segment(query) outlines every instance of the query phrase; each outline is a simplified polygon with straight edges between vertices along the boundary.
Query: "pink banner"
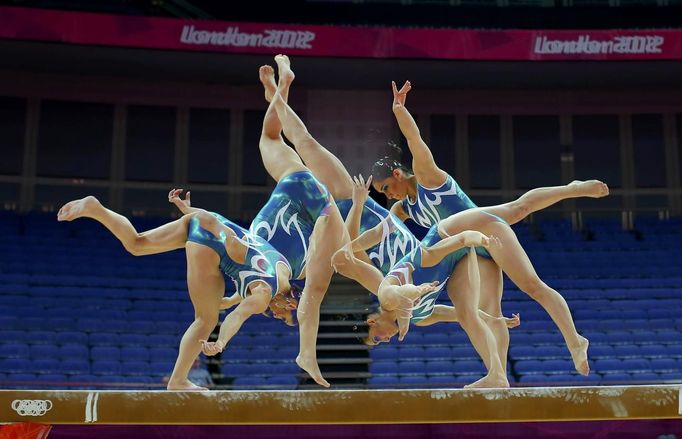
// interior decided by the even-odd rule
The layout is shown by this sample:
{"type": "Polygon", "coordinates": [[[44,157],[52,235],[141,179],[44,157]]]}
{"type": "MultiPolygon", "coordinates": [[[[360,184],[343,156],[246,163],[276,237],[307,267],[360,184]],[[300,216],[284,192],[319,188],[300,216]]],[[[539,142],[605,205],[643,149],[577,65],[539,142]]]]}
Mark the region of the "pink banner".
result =
{"type": "Polygon", "coordinates": [[[384,27],[352,27],[224,22],[126,16],[7,7],[0,7],[0,38],[57,42],[77,44],[172,50],[264,54],[286,53],[293,55],[366,58],[416,58],[499,61],[593,60],[682,60],[682,30],[574,30],[566,31],[544,30],[470,30],[448,29],[408,29],[384,27]]]}

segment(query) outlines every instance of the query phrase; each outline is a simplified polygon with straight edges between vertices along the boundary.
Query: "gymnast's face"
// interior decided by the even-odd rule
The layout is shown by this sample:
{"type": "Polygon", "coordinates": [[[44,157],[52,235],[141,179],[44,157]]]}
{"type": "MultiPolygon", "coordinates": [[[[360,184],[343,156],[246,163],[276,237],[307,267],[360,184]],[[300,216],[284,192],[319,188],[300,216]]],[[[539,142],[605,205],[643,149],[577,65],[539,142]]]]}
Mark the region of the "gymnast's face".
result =
{"type": "Polygon", "coordinates": [[[390,199],[401,200],[407,197],[408,182],[406,178],[408,176],[400,169],[394,169],[391,175],[382,180],[373,180],[372,184],[375,190],[382,193],[390,199]]]}
{"type": "Polygon", "coordinates": [[[390,318],[386,314],[374,313],[367,316],[368,331],[368,336],[365,340],[366,345],[377,345],[381,343],[386,343],[390,342],[391,338],[397,334],[399,330],[395,320],[390,318]]]}
{"type": "Polygon", "coordinates": [[[295,299],[288,297],[283,297],[281,294],[277,294],[271,301],[269,307],[273,317],[284,322],[289,326],[295,326],[293,315],[293,313],[297,308],[298,303],[295,299]]]}

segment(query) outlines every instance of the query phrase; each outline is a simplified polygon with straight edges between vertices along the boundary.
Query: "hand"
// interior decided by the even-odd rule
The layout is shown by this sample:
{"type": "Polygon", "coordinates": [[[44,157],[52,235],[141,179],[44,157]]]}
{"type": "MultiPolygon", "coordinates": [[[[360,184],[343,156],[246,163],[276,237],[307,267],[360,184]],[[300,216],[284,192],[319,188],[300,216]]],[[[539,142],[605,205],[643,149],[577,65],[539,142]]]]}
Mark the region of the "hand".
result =
{"type": "Polygon", "coordinates": [[[404,83],[404,84],[400,90],[398,90],[395,81],[392,81],[392,87],[394,100],[393,101],[393,109],[399,108],[405,106],[406,97],[407,93],[411,90],[411,84],[409,80],[404,83]]]}
{"type": "Polygon", "coordinates": [[[334,253],[331,259],[331,263],[333,268],[335,272],[338,272],[338,267],[346,264],[353,263],[355,259],[352,249],[352,243],[348,243],[334,253]]]}
{"type": "Polygon", "coordinates": [[[224,347],[223,343],[219,340],[213,342],[209,342],[205,340],[199,340],[202,344],[202,352],[207,356],[213,356],[223,351],[224,347]]]}
{"type": "Polygon", "coordinates": [[[432,281],[434,282],[424,283],[423,284],[416,286],[416,287],[419,293],[419,298],[420,298],[425,295],[438,289],[439,282],[437,281],[432,281]]]}
{"type": "Polygon", "coordinates": [[[501,242],[498,237],[492,236],[487,236],[479,232],[475,231],[466,231],[462,233],[463,243],[465,247],[482,247],[489,248],[492,246],[501,246],[501,242]]]}
{"type": "Polygon", "coordinates": [[[367,199],[369,194],[369,188],[371,184],[372,180],[372,176],[370,176],[365,183],[364,177],[360,174],[359,176],[353,176],[353,185],[352,198],[353,204],[359,207],[363,206],[367,199]]]}
{"type": "Polygon", "coordinates": [[[506,318],[504,319],[506,324],[509,329],[514,328],[520,325],[521,323],[520,318],[520,314],[516,313],[517,314],[512,314],[513,318],[506,318]]]}
{"type": "Polygon", "coordinates": [[[411,321],[412,315],[411,309],[408,310],[404,309],[397,309],[397,322],[399,330],[399,341],[403,341],[405,337],[408,332],[411,321]]]}
{"type": "Polygon", "coordinates": [[[185,199],[181,199],[180,196],[184,189],[173,189],[168,193],[168,198],[169,202],[173,204],[184,214],[191,206],[190,191],[186,192],[185,199]]]}
{"type": "Polygon", "coordinates": [[[238,293],[234,293],[232,296],[228,297],[223,297],[219,305],[219,310],[224,310],[228,309],[237,304],[241,301],[241,298],[238,293]]]}

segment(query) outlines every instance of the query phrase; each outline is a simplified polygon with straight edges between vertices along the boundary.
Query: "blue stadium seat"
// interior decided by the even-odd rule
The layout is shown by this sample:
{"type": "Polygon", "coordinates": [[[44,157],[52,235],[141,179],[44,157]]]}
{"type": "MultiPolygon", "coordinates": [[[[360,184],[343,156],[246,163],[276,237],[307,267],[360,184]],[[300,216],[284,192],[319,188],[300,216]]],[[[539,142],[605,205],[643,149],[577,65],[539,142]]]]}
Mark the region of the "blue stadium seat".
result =
{"type": "Polygon", "coordinates": [[[90,356],[91,360],[96,361],[119,361],[121,357],[120,354],[120,350],[118,347],[110,346],[96,346],[91,348],[90,352],[90,356]]]}
{"type": "Polygon", "coordinates": [[[32,389],[36,388],[38,377],[37,379],[37,375],[28,373],[10,373],[7,377],[7,388],[12,389],[32,389]]]}
{"type": "Polygon", "coordinates": [[[482,361],[470,360],[460,360],[454,362],[452,373],[459,375],[474,374],[478,374],[485,373],[485,368],[482,361]]]}
{"type": "Polygon", "coordinates": [[[57,333],[52,331],[31,331],[26,333],[26,341],[32,345],[41,344],[45,344],[54,345],[56,342],[56,337],[57,333]]]}
{"type": "Polygon", "coordinates": [[[31,359],[54,359],[59,358],[59,347],[55,345],[43,345],[39,344],[37,345],[30,345],[30,355],[31,359]]]}
{"type": "Polygon", "coordinates": [[[62,373],[71,374],[90,374],[90,362],[86,360],[63,360],[60,366],[62,373]]]}
{"type": "Polygon", "coordinates": [[[170,375],[173,369],[175,360],[171,361],[150,361],[150,375],[155,376],[159,376],[170,375]]]}
{"type": "Polygon", "coordinates": [[[21,344],[26,342],[28,333],[24,331],[16,330],[0,330],[0,340],[4,341],[4,343],[17,343],[21,344]]]}
{"type": "Polygon", "coordinates": [[[372,387],[376,388],[377,387],[381,387],[392,386],[400,383],[400,377],[396,375],[384,375],[380,376],[373,376],[368,379],[368,384],[372,387]]]}
{"type": "Polygon", "coordinates": [[[599,344],[593,345],[591,342],[588,354],[590,358],[597,359],[611,358],[615,357],[615,352],[614,347],[607,344],[599,344]]]}
{"type": "Polygon", "coordinates": [[[426,361],[426,367],[425,371],[427,375],[438,375],[453,374],[454,365],[452,361],[426,361]]]}
{"type": "Polygon", "coordinates": [[[177,357],[178,352],[177,349],[172,348],[156,347],[150,347],[149,350],[149,357],[151,361],[172,361],[174,362],[177,357]]]}
{"type": "MultiPolygon", "coordinates": [[[[150,335],[139,334],[121,333],[122,334],[117,334],[116,343],[118,345],[126,347],[139,346],[146,346],[152,344],[149,340],[150,335]]],[[[174,338],[176,347],[179,342],[179,338],[174,338]]]]}
{"type": "Polygon", "coordinates": [[[121,360],[126,362],[133,361],[149,361],[149,352],[147,348],[143,347],[136,347],[122,347],[120,351],[120,356],[121,360]]]}
{"type": "Polygon", "coordinates": [[[649,366],[652,371],[658,373],[671,373],[682,372],[682,364],[679,360],[667,358],[657,358],[649,360],[649,366]]]}
{"type": "MultiPolygon", "coordinates": [[[[509,357],[515,360],[536,359],[535,350],[536,349],[534,346],[512,345],[509,349],[509,357]]],[[[470,350],[475,352],[472,346],[470,350]]],[[[458,348],[461,349],[467,349],[465,348],[458,348]]]]}
{"type": "Polygon", "coordinates": [[[373,360],[397,360],[399,355],[399,350],[392,346],[388,345],[386,346],[381,346],[370,350],[370,355],[373,360]]]}
{"type": "Polygon", "coordinates": [[[40,374],[52,374],[61,372],[61,364],[59,360],[53,359],[40,359],[36,360],[31,360],[31,367],[30,371],[40,374]]]}
{"type": "Polygon", "coordinates": [[[407,346],[403,347],[401,346],[399,350],[399,354],[398,356],[400,360],[419,359],[424,359],[424,349],[421,347],[407,346]]]}
{"type": "Polygon", "coordinates": [[[398,364],[398,369],[400,374],[423,374],[425,371],[425,361],[400,361],[398,364]]]}
{"type": "Polygon", "coordinates": [[[643,355],[639,346],[626,344],[627,345],[617,345],[613,347],[613,352],[617,357],[621,359],[632,358],[637,358],[643,355]]]}
{"type": "Polygon", "coordinates": [[[121,363],[121,367],[120,372],[124,375],[142,375],[147,376],[150,372],[150,364],[145,361],[127,361],[121,363]]]}
{"type": "Polygon", "coordinates": [[[369,372],[376,375],[383,374],[397,374],[399,369],[398,368],[398,363],[394,361],[375,361],[369,364],[369,372]]]}
{"type": "Polygon", "coordinates": [[[18,358],[0,359],[0,370],[7,373],[13,373],[13,374],[26,372],[31,370],[31,364],[28,359],[18,358]]]}
{"type": "Polygon", "coordinates": [[[424,385],[428,384],[428,378],[424,375],[409,375],[405,376],[400,376],[400,383],[404,385],[416,386],[417,385],[424,385]]]}
{"type": "Polygon", "coordinates": [[[266,384],[270,387],[274,387],[279,389],[295,390],[298,384],[298,379],[294,376],[288,375],[274,375],[266,379],[266,384]]]}
{"type": "Polygon", "coordinates": [[[453,358],[452,352],[449,347],[426,347],[424,350],[424,357],[428,360],[446,359],[449,360],[453,358]]]}
{"type": "Polygon", "coordinates": [[[5,359],[16,358],[29,358],[29,348],[26,344],[12,343],[4,343],[0,345],[0,359],[5,358],[5,359]]]}
{"type": "Polygon", "coordinates": [[[234,377],[241,376],[245,376],[250,374],[250,365],[245,363],[228,363],[221,366],[221,371],[224,375],[234,377]]]}
{"type": "Polygon", "coordinates": [[[50,389],[68,389],[69,385],[67,381],[67,376],[63,374],[45,374],[36,376],[36,380],[39,384],[35,387],[50,389]]]}
{"type": "MultiPolygon", "coordinates": [[[[177,347],[179,344],[180,336],[163,334],[151,334],[147,336],[145,343],[147,346],[166,347],[177,347]]],[[[132,344],[124,344],[129,346],[132,344]]],[[[232,341],[230,343],[232,346],[232,341]]]]}
{"type": "Polygon", "coordinates": [[[93,361],[91,366],[91,370],[94,375],[119,375],[121,372],[121,364],[119,361],[103,360],[101,361],[93,361]]]}
{"type": "Polygon", "coordinates": [[[88,337],[87,333],[82,332],[70,331],[64,332],[58,332],[55,337],[55,343],[59,345],[64,345],[73,343],[76,344],[82,344],[84,345],[88,343],[88,337]]]}
{"type": "Polygon", "coordinates": [[[456,377],[451,374],[440,374],[438,375],[431,375],[427,377],[429,385],[430,386],[445,387],[449,387],[453,385],[456,381],[456,377]]]}
{"type": "Polygon", "coordinates": [[[534,351],[534,355],[536,359],[554,359],[565,358],[570,355],[568,351],[565,347],[561,346],[537,346],[534,351]]]}

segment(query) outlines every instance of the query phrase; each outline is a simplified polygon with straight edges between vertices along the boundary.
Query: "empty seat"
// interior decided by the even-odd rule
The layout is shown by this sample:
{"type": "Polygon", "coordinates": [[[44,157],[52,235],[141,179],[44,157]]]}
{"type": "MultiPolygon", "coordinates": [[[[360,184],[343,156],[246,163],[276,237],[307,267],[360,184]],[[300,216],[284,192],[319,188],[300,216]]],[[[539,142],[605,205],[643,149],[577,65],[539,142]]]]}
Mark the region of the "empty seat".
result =
{"type": "Polygon", "coordinates": [[[13,358],[28,358],[30,352],[28,346],[24,344],[14,343],[4,343],[0,345],[0,359],[4,358],[8,359],[13,358]]]}
{"type": "Polygon", "coordinates": [[[425,361],[400,361],[398,364],[398,369],[400,374],[421,374],[425,372],[425,361]]]}
{"type": "Polygon", "coordinates": [[[151,361],[175,361],[178,352],[177,349],[160,347],[153,347],[149,349],[149,357],[151,361]]]}
{"type": "Polygon", "coordinates": [[[101,361],[93,361],[91,366],[91,370],[93,374],[98,375],[119,375],[121,372],[121,363],[118,361],[103,360],[101,361]]]}
{"type": "Polygon", "coordinates": [[[118,347],[110,346],[96,346],[90,349],[90,356],[91,360],[96,361],[120,361],[120,350],[118,347]]]}
{"type": "Polygon", "coordinates": [[[375,374],[397,374],[399,369],[398,368],[398,363],[394,361],[375,361],[369,364],[369,369],[370,373],[375,374]]]}
{"type": "Polygon", "coordinates": [[[122,365],[120,370],[123,375],[149,375],[150,371],[150,364],[145,361],[127,361],[120,364],[122,365]]]}

